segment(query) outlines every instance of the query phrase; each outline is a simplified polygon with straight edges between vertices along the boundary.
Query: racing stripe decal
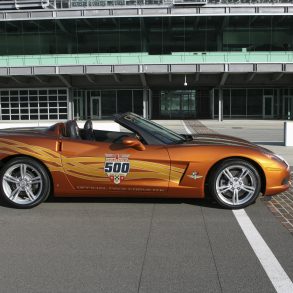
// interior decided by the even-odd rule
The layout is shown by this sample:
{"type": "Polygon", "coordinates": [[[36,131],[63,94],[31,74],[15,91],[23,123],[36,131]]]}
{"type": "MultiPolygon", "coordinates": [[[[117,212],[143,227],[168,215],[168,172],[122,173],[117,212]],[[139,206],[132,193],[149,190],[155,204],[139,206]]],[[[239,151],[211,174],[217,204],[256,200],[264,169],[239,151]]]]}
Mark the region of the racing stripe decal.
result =
{"type": "Polygon", "coordinates": [[[44,147],[29,145],[31,144],[26,144],[21,142],[8,139],[1,138],[0,141],[0,152],[4,154],[11,155],[21,154],[31,156],[41,160],[42,161],[46,164],[50,171],[58,171],[62,172],[63,170],[61,162],[60,155],[56,152],[44,147]]]}
{"type": "MultiPolygon", "coordinates": [[[[67,157],[60,154],[61,153],[50,149],[39,146],[32,145],[13,140],[1,138],[0,141],[0,152],[4,154],[11,155],[21,154],[34,157],[44,162],[51,172],[59,171],[60,172],[64,172],[68,175],[78,178],[91,181],[97,181],[101,182],[110,180],[104,170],[105,157],[67,157]]],[[[185,169],[171,166],[171,171],[169,164],[162,164],[148,161],[138,160],[131,160],[131,171],[124,179],[124,181],[145,179],[149,179],[169,181],[169,180],[174,183],[179,184],[181,178],[184,173],[185,169]]]]}

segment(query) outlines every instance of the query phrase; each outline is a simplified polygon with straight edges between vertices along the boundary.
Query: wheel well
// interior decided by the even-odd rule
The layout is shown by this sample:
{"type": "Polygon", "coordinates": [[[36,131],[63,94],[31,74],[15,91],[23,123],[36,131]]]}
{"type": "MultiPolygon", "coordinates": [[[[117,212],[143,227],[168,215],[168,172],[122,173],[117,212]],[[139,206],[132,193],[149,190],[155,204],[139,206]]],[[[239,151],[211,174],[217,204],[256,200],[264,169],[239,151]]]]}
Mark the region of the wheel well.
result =
{"type": "Polygon", "coordinates": [[[209,170],[206,177],[205,182],[205,197],[208,193],[207,188],[208,182],[212,172],[218,165],[227,160],[234,159],[240,159],[246,161],[250,163],[256,168],[259,173],[261,180],[261,192],[264,194],[266,187],[266,178],[263,170],[259,164],[252,160],[246,157],[236,156],[232,157],[228,157],[221,160],[215,163],[209,170]]]}
{"type": "Polygon", "coordinates": [[[49,170],[47,166],[40,160],[34,157],[26,155],[16,154],[18,155],[13,155],[6,157],[0,161],[0,168],[1,170],[3,166],[12,159],[17,158],[23,157],[25,158],[29,158],[34,160],[41,164],[45,169],[46,170],[50,180],[51,190],[51,194],[53,194],[54,185],[53,183],[53,179],[49,170]]]}

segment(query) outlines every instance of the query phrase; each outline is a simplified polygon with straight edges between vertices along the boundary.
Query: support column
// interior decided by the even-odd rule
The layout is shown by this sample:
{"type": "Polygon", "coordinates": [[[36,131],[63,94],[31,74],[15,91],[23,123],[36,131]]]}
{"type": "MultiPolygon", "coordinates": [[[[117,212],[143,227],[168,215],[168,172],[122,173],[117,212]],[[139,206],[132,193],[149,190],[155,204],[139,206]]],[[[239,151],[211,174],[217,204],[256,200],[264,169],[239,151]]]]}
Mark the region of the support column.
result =
{"type": "Polygon", "coordinates": [[[146,88],[144,88],[143,91],[143,116],[144,118],[148,118],[148,112],[149,108],[148,99],[148,92],[146,88]]]}
{"type": "Polygon", "coordinates": [[[210,113],[213,120],[214,118],[214,89],[211,89],[209,93],[210,97],[210,113]]]}
{"type": "Polygon", "coordinates": [[[221,88],[219,88],[219,98],[218,111],[219,115],[218,116],[219,121],[223,121],[223,89],[221,88]]]}
{"type": "Polygon", "coordinates": [[[73,114],[73,90],[69,88],[67,90],[68,109],[67,110],[68,120],[72,120],[74,115],[73,114]]]}
{"type": "Polygon", "coordinates": [[[149,102],[149,117],[147,118],[152,119],[152,101],[153,103],[152,97],[152,93],[151,89],[148,90],[149,102]]]}
{"type": "Polygon", "coordinates": [[[277,93],[277,118],[279,119],[281,118],[281,114],[280,107],[281,109],[280,96],[280,89],[276,89],[277,93]]]}
{"type": "Polygon", "coordinates": [[[223,32],[222,31],[218,31],[217,36],[217,51],[222,51],[222,46],[223,38],[223,34],[222,36],[223,32]]]}

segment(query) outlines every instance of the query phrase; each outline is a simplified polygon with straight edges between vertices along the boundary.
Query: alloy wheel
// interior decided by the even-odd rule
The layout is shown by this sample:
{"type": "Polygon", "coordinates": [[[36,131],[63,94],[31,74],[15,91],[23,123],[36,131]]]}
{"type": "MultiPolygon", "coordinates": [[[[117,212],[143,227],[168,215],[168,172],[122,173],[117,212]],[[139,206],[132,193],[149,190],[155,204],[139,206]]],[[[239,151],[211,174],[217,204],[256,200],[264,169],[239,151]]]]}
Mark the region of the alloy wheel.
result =
{"type": "Polygon", "coordinates": [[[247,167],[243,165],[230,165],[222,170],[218,175],[216,179],[216,191],[218,196],[221,201],[231,206],[235,207],[243,205],[250,201],[252,197],[254,197],[257,187],[257,179],[254,173],[247,167]]]}
{"type": "Polygon", "coordinates": [[[25,163],[19,163],[15,164],[8,168],[4,174],[2,182],[2,186],[5,196],[11,201],[17,204],[22,205],[26,205],[35,202],[40,196],[42,192],[43,188],[43,182],[41,174],[36,168],[29,164],[25,163]]]}

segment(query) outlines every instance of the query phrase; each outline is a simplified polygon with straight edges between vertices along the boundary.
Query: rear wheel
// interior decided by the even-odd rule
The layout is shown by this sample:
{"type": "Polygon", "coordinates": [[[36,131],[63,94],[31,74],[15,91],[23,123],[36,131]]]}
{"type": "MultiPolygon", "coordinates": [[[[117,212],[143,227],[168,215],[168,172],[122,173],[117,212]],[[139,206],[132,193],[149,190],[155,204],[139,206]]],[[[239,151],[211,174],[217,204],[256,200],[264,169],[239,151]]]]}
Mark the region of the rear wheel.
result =
{"type": "Polygon", "coordinates": [[[35,206],[46,200],[50,192],[50,179],[46,169],[38,162],[30,158],[23,157],[21,158],[16,158],[11,160],[1,169],[0,178],[1,185],[0,186],[1,196],[10,206],[18,208],[30,208],[35,206]]]}
{"type": "Polygon", "coordinates": [[[261,186],[261,179],[259,174],[256,168],[250,163],[246,161],[237,159],[229,159],[219,164],[212,172],[209,181],[209,192],[218,203],[222,206],[226,208],[232,208],[236,209],[243,208],[253,203],[256,199],[260,192],[261,186]]]}

